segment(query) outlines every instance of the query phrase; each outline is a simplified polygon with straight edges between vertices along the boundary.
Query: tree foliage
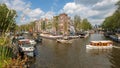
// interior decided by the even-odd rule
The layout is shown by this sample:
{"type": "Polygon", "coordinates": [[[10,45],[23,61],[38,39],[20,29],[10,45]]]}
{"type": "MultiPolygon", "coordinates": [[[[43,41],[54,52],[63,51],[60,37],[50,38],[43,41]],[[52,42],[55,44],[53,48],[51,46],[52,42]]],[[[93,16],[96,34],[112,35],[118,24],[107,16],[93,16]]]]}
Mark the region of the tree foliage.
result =
{"type": "Polygon", "coordinates": [[[86,30],[88,30],[92,28],[92,26],[88,20],[86,19],[81,20],[80,16],[75,15],[74,18],[74,25],[75,31],[86,30]]]}
{"type": "Polygon", "coordinates": [[[88,30],[92,29],[92,27],[90,23],[89,23],[87,19],[83,19],[81,26],[82,29],[84,30],[88,30]]]}
{"type": "Polygon", "coordinates": [[[74,25],[75,31],[79,31],[81,28],[81,20],[80,16],[76,15],[74,17],[74,25]]]}
{"type": "Polygon", "coordinates": [[[20,25],[18,28],[19,31],[27,31],[31,30],[35,28],[35,21],[31,21],[30,23],[20,25]]]}
{"type": "Polygon", "coordinates": [[[116,6],[118,6],[118,9],[113,13],[114,14],[106,18],[105,19],[102,25],[102,29],[103,28],[106,30],[113,30],[120,29],[120,0],[116,3],[116,6]]]}
{"type": "Polygon", "coordinates": [[[41,24],[41,30],[46,30],[46,26],[45,28],[46,24],[46,21],[42,21],[41,24]]]}
{"type": "Polygon", "coordinates": [[[52,22],[48,22],[48,24],[46,24],[46,29],[51,29],[52,27],[52,22]]]}
{"type": "Polygon", "coordinates": [[[4,32],[2,33],[9,31],[10,30],[14,30],[16,26],[15,19],[16,15],[16,11],[12,9],[10,9],[4,4],[0,4],[0,28],[1,32],[4,32]]]}
{"type": "Polygon", "coordinates": [[[116,9],[120,11],[120,0],[116,3],[116,7],[117,5],[118,9],[116,9]]]}
{"type": "Polygon", "coordinates": [[[55,29],[56,34],[59,28],[58,24],[58,20],[59,16],[54,16],[53,21],[53,26],[55,29]]]}

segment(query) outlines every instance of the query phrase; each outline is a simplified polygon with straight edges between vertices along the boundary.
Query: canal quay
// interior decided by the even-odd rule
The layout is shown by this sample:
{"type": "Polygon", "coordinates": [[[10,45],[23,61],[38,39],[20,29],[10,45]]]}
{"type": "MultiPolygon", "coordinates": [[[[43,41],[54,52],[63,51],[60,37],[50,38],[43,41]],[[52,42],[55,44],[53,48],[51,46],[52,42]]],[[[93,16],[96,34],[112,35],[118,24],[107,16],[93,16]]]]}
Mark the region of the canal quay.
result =
{"type": "Polygon", "coordinates": [[[105,38],[103,34],[99,34],[95,33],[96,34],[91,34],[89,37],[85,38],[80,38],[74,39],[73,43],[71,44],[64,44],[58,43],[53,39],[49,39],[43,38],[43,39],[42,43],[38,44],[37,45],[37,50],[38,54],[37,55],[30,63],[30,68],[119,68],[120,66],[120,57],[119,59],[120,55],[120,47],[119,49],[120,44],[115,42],[114,41],[114,46],[115,44],[116,48],[108,49],[98,49],[88,50],[86,49],[86,45],[92,40],[110,40],[106,38],[105,38]]]}

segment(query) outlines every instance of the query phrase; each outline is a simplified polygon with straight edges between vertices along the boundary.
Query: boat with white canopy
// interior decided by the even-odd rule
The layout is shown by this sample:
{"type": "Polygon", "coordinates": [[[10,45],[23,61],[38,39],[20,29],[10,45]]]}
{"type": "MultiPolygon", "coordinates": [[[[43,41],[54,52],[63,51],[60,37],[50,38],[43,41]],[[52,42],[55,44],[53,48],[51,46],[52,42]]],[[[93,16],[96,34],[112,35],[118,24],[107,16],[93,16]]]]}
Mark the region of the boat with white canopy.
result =
{"type": "Polygon", "coordinates": [[[87,45],[86,46],[87,49],[108,49],[113,47],[113,42],[108,40],[104,40],[106,41],[92,41],[87,45]]]}

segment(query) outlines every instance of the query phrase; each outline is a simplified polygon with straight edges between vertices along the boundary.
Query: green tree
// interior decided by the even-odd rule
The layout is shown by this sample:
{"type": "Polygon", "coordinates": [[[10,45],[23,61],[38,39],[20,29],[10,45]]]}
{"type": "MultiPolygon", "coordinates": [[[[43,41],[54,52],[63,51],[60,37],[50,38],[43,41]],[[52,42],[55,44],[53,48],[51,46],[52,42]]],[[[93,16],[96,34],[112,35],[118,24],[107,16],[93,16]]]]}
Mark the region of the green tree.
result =
{"type": "Polygon", "coordinates": [[[4,33],[10,30],[13,30],[16,26],[15,19],[17,15],[16,16],[16,11],[12,9],[10,9],[4,4],[0,4],[0,17],[1,15],[0,20],[0,28],[2,33],[4,33]]]}
{"type": "Polygon", "coordinates": [[[20,28],[17,30],[24,31],[22,30],[28,31],[32,31],[30,30],[35,31],[32,29],[35,29],[36,21],[32,21],[29,23],[20,25],[18,28],[20,28]]]}
{"type": "Polygon", "coordinates": [[[104,22],[102,24],[102,28],[106,30],[112,30],[113,31],[117,29],[120,29],[120,0],[119,0],[116,5],[117,7],[118,5],[118,9],[113,13],[114,14],[110,16],[106,18],[105,18],[104,22]]]}
{"type": "Polygon", "coordinates": [[[43,21],[41,23],[41,28],[42,30],[46,30],[46,23],[47,22],[43,21]]]}
{"type": "Polygon", "coordinates": [[[52,23],[54,30],[55,28],[55,34],[59,33],[58,32],[59,27],[58,24],[58,20],[59,16],[54,16],[53,21],[53,25],[52,23]]]}
{"type": "Polygon", "coordinates": [[[92,27],[90,23],[89,23],[87,19],[83,19],[82,23],[81,24],[81,28],[84,30],[88,30],[92,29],[92,27]]]}
{"type": "Polygon", "coordinates": [[[29,24],[29,28],[28,26],[29,30],[31,30],[35,29],[35,25],[36,25],[35,21],[31,21],[29,24]]]}
{"type": "Polygon", "coordinates": [[[0,4],[0,32],[2,32],[2,35],[0,35],[0,68],[2,68],[5,63],[8,63],[7,60],[13,57],[11,57],[12,53],[12,49],[10,47],[11,43],[10,45],[10,39],[6,34],[5,36],[5,32],[7,32],[11,30],[15,30],[16,25],[15,20],[16,15],[16,11],[12,9],[10,9],[4,4],[0,4]]]}
{"type": "Polygon", "coordinates": [[[114,17],[110,16],[106,18],[105,19],[102,25],[102,27],[106,30],[112,30],[113,28],[112,29],[113,23],[111,22],[113,18],[114,17]]]}
{"type": "Polygon", "coordinates": [[[120,29],[120,0],[116,3],[116,5],[118,8],[113,15],[114,15],[115,22],[114,20],[115,24],[116,22],[115,27],[116,29],[120,29]]]}
{"type": "Polygon", "coordinates": [[[76,15],[74,17],[74,27],[76,32],[80,30],[81,28],[81,20],[80,16],[76,15]]]}
{"type": "Polygon", "coordinates": [[[46,29],[51,29],[52,27],[52,23],[50,22],[49,21],[47,25],[46,23],[46,29]]]}
{"type": "Polygon", "coordinates": [[[116,3],[116,6],[118,6],[118,9],[116,10],[120,10],[120,0],[116,3]]]}

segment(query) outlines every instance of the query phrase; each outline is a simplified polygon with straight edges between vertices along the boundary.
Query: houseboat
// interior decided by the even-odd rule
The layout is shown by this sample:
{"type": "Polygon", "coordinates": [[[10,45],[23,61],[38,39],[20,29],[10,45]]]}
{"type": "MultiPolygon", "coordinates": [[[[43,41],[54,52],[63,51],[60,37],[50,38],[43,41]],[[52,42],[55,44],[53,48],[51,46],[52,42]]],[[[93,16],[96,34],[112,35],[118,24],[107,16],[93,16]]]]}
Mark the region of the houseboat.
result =
{"type": "Polygon", "coordinates": [[[86,46],[87,49],[108,49],[113,47],[113,42],[108,40],[104,40],[106,41],[92,41],[87,45],[86,46]]]}

